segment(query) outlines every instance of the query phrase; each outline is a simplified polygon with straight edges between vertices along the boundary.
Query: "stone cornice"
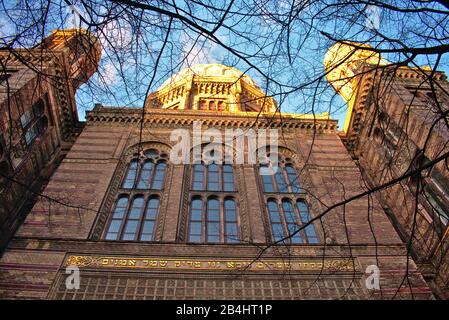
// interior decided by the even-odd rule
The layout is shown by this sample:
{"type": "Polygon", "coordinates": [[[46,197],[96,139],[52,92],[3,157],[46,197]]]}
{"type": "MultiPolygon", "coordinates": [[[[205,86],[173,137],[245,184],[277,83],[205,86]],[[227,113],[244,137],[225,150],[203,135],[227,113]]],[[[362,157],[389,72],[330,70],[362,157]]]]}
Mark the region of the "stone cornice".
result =
{"type": "MultiPolygon", "coordinates": [[[[247,127],[262,128],[266,127],[279,128],[286,128],[315,129],[321,132],[334,133],[337,129],[338,121],[330,119],[326,114],[320,115],[315,115],[315,119],[312,115],[285,114],[259,113],[255,112],[241,113],[188,110],[151,109],[145,111],[145,124],[158,124],[172,126],[192,125],[194,121],[202,120],[203,125],[215,126],[238,127],[247,127]]],[[[86,120],[88,125],[98,125],[135,126],[141,123],[142,113],[142,108],[136,108],[104,107],[97,106],[94,110],[87,112],[86,120]]]]}

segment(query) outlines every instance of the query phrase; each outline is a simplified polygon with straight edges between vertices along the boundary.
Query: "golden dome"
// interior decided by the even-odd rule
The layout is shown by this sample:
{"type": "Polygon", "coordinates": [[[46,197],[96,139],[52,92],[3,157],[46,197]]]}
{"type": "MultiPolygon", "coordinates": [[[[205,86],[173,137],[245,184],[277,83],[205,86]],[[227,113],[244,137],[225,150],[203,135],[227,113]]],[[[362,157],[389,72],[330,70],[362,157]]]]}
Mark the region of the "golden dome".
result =
{"type": "Polygon", "coordinates": [[[150,94],[146,107],[151,108],[178,109],[186,109],[206,111],[225,112],[247,112],[275,112],[277,108],[276,102],[273,98],[269,97],[259,88],[253,80],[238,69],[220,64],[196,64],[177,73],[168,79],[160,86],[156,92],[150,94]]]}
{"type": "Polygon", "coordinates": [[[186,81],[192,78],[192,76],[204,78],[208,78],[213,79],[218,77],[223,80],[227,79],[232,80],[241,79],[250,85],[254,86],[258,88],[255,82],[248,76],[244,74],[238,69],[220,64],[197,64],[190,67],[184,69],[174,75],[165,81],[158,89],[158,91],[162,89],[167,86],[173,86],[182,81],[186,81]]]}

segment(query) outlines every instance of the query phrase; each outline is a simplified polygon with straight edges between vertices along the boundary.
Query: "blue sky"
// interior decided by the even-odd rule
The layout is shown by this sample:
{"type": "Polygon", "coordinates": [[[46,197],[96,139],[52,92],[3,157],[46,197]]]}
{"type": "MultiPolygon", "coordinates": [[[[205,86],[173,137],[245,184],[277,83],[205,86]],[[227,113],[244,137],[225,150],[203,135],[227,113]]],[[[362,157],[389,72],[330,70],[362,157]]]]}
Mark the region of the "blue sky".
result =
{"type": "MultiPolygon", "coordinates": [[[[142,107],[147,91],[153,91],[172,74],[190,65],[198,63],[220,63],[235,67],[248,74],[270,95],[274,95],[281,107],[282,112],[295,113],[330,112],[332,118],[339,120],[341,129],[346,111],[346,105],[323,78],[324,71],[323,60],[326,50],[334,43],[320,33],[325,31],[335,37],[368,43],[377,47],[386,47],[380,36],[376,35],[377,31],[393,39],[420,46],[432,45],[421,39],[419,33],[427,32],[426,28],[416,29],[422,23],[441,23],[435,34],[439,37],[447,36],[447,20],[438,15],[433,17],[399,14],[367,8],[352,16],[351,8],[341,17],[315,19],[321,9],[316,2],[300,2],[306,4],[287,30],[282,28],[292,5],[291,0],[266,0],[263,7],[250,8],[242,1],[235,2],[223,25],[215,34],[221,44],[215,43],[175,19],[170,34],[170,42],[165,48],[156,69],[156,63],[166,32],[163,27],[168,25],[168,18],[149,13],[145,15],[146,22],[139,31],[133,20],[122,14],[117,19],[103,23],[101,27],[93,30],[103,44],[103,54],[98,72],[77,91],[76,98],[80,121],[84,120],[85,112],[93,108],[95,103],[116,106],[142,107]],[[374,28],[366,29],[367,23],[375,24],[374,28]],[[247,55],[246,61],[237,55],[247,55]],[[266,74],[274,81],[267,82],[266,74]],[[232,53],[223,45],[237,52],[232,53]],[[151,83],[153,72],[156,76],[151,83]]],[[[5,41],[22,30],[30,18],[19,11],[15,1],[7,1],[0,10],[0,38],[5,41]],[[21,21],[21,25],[14,25],[14,21],[21,21]]],[[[43,34],[49,34],[51,30],[79,25],[80,21],[64,3],[53,2],[43,34]]],[[[223,11],[217,12],[182,1],[176,1],[179,10],[193,9],[193,20],[210,31],[220,18],[223,11]]],[[[419,65],[434,65],[435,56],[418,56],[414,61],[419,65]]],[[[42,31],[22,42],[20,46],[31,46],[40,39],[42,31]]],[[[86,20],[91,18],[81,4],[74,0],[75,8],[86,20]]],[[[397,53],[383,57],[393,62],[400,61],[405,58],[397,53]]],[[[438,70],[448,71],[448,59],[443,55],[438,70]]],[[[213,2],[225,10],[229,1],[213,2]]],[[[39,2],[33,2],[34,9],[39,10],[39,2]]],[[[174,11],[167,2],[164,9],[174,11]]],[[[106,6],[97,8],[100,12],[106,10],[106,6]]],[[[100,16],[93,16],[93,20],[99,22],[100,16]]],[[[390,3],[403,3],[394,0],[390,3]]]]}

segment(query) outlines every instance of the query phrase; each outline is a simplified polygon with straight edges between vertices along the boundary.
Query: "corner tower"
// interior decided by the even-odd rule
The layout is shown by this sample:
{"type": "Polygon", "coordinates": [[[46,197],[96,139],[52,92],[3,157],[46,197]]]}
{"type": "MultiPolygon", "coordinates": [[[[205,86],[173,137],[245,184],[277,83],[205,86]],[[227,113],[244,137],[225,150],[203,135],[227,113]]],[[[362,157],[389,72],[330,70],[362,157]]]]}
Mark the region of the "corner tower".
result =
{"type": "Polygon", "coordinates": [[[354,43],[341,44],[337,43],[329,49],[324,61],[327,80],[349,105],[344,128],[341,137],[350,154],[359,166],[366,181],[371,188],[379,187],[397,178],[399,182],[388,186],[375,193],[382,205],[384,212],[390,219],[404,242],[412,244],[410,253],[436,295],[441,298],[448,299],[449,295],[447,284],[449,280],[448,230],[449,212],[449,172],[447,166],[447,158],[449,134],[447,115],[449,108],[449,85],[445,72],[435,71],[426,66],[415,68],[395,65],[385,60],[371,46],[354,43]],[[421,169],[427,164],[428,168],[421,169]]]}
{"type": "Polygon", "coordinates": [[[77,88],[89,78],[97,69],[101,53],[101,48],[97,39],[88,31],[79,29],[55,30],[39,44],[32,48],[13,48],[0,50],[0,255],[8,240],[23,221],[36,200],[36,197],[69,149],[82,128],[82,124],[78,120],[74,95],[77,88]]]}

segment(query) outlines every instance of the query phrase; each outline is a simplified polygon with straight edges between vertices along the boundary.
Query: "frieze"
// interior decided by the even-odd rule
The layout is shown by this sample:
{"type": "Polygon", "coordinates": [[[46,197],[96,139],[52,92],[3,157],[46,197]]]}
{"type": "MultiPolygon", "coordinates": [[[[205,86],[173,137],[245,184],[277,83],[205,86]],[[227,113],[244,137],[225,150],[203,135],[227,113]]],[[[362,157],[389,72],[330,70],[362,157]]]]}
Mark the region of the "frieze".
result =
{"type": "Polygon", "coordinates": [[[360,268],[357,265],[352,259],[345,259],[341,258],[337,259],[301,259],[293,258],[285,260],[279,259],[259,259],[257,260],[237,258],[233,259],[195,258],[138,257],[120,256],[95,256],[69,255],[66,260],[64,266],[76,266],[80,268],[109,269],[165,270],[204,271],[231,271],[235,270],[254,271],[303,271],[334,272],[358,272],[360,268]]]}

